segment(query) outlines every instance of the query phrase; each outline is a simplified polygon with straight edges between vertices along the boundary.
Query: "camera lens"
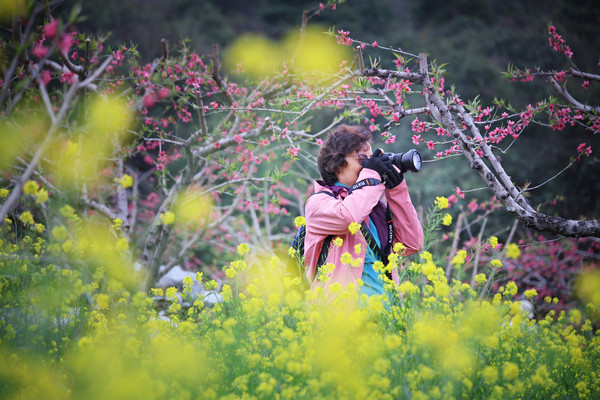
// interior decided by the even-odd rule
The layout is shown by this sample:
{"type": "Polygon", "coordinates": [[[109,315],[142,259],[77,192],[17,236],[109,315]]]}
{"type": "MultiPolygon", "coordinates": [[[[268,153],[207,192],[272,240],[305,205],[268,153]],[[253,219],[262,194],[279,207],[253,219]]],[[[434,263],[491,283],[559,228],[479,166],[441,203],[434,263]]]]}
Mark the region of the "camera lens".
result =
{"type": "Polygon", "coordinates": [[[408,171],[417,172],[421,169],[422,164],[422,160],[420,155],[417,150],[413,149],[406,152],[394,154],[389,152],[388,154],[393,164],[397,166],[403,173],[408,171]]]}

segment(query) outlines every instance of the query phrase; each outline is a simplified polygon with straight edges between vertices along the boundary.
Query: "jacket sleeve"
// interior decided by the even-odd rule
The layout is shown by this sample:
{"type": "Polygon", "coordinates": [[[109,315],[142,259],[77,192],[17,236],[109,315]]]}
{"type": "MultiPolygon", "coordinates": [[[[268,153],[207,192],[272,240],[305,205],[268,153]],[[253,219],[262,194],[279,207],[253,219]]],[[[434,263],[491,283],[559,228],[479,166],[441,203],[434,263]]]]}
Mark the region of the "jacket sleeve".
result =
{"type": "MultiPolygon", "coordinates": [[[[355,190],[344,199],[340,197],[336,198],[322,194],[313,195],[307,201],[305,210],[306,218],[307,230],[314,234],[321,235],[341,235],[348,232],[348,226],[353,222],[361,223],[367,217],[378,202],[385,190],[384,184],[376,184],[378,185],[366,186],[355,190]]],[[[364,168],[359,175],[358,181],[370,178],[380,179],[379,174],[374,170],[364,168]]]]}
{"type": "Polygon", "coordinates": [[[424,245],[424,239],[423,230],[415,209],[410,198],[406,181],[403,181],[400,185],[386,191],[386,197],[389,207],[391,208],[394,228],[394,243],[400,242],[406,246],[406,255],[411,255],[421,250],[424,245]]]}

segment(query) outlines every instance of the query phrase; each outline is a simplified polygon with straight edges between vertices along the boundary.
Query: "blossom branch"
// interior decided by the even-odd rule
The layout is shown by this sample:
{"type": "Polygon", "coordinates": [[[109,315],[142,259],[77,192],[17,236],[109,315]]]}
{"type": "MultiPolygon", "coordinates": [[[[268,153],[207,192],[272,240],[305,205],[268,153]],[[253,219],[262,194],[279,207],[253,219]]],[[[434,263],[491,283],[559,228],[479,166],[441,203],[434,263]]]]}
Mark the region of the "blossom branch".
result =
{"type": "Polygon", "coordinates": [[[600,113],[600,107],[596,106],[596,107],[587,106],[581,103],[571,96],[565,86],[559,85],[557,81],[552,77],[548,78],[554,88],[560,95],[564,97],[566,101],[578,109],[586,113],[600,113]]]}

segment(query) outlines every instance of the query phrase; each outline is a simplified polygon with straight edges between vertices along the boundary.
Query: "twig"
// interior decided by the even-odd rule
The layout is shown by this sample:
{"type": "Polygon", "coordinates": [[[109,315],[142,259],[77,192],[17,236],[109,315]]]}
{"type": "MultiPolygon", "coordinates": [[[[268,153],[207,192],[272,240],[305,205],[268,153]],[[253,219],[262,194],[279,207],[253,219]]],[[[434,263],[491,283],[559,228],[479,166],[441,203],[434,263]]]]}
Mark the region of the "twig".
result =
{"type": "Polygon", "coordinates": [[[478,269],[479,260],[481,252],[481,242],[484,230],[487,223],[488,218],[485,218],[483,222],[477,239],[477,243],[478,247],[476,253],[474,261],[472,276],[470,284],[472,288],[473,287],[475,283],[475,276],[477,275],[478,269]]]}
{"type": "Polygon", "coordinates": [[[458,216],[454,232],[454,236],[450,253],[449,259],[446,270],[446,277],[449,282],[451,277],[452,267],[452,261],[451,263],[453,257],[456,253],[458,245],[460,238],[460,233],[462,226],[463,221],[465,217],[464,212],[461,212],[458,216]]]}

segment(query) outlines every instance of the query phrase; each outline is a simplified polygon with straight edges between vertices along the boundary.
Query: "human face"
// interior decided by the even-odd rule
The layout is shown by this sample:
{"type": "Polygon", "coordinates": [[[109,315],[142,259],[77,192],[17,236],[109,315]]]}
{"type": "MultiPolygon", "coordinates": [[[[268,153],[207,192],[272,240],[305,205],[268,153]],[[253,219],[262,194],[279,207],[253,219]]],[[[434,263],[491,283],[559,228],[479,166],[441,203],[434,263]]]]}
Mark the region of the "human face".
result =
{"type": "Polygon", "coordinates": [[[350,187],[356,183],[358,179],[359,174],[362,169],[362,162],[372,155],[371,145],[367,143],[363,148],[357,151],[351,153],[346,156],[346,161],[347,165],[337,174],[338,181],[343,184],[350,187]]]}

